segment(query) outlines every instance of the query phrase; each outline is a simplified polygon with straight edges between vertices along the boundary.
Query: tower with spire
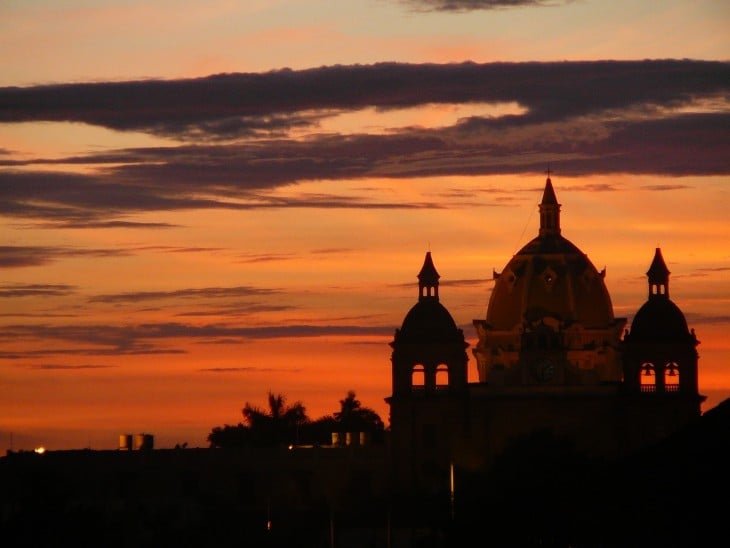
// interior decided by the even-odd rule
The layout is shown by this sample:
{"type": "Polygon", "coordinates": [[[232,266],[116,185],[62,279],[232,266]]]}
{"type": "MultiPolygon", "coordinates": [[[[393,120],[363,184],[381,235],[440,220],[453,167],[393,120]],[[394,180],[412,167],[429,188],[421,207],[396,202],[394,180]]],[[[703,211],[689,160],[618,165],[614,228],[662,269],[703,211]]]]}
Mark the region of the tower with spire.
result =
{"type": "Polygon", "coordinates": [[[539,204],[540,222],[539,236],[554,235],[560,235],[560,205],[558,202],[553,188],[551,179],[548,173],[541,203],[539,204]]]}
{"type": "Polygon", "coordinates": [[[669,297],[669,270],[658,246],[646,275],[648,282],[648,299],[637,312],[631,324],[631,329],[626,332],[623,343],[624,385],[626,393],[646,397],[669,397],[686,400],[686,404],[699,416],[701,402],[705,399],[698,393],[698,354],[696,348],[699,343],[693,329],[689,330],[685,315],[669,297]]]}
{"type": "Polygon", "coordinates": [[[465,423],[464,405],[468,401],[467,392],[468,387],[466,343],[463,331],[457,326],[451,314],[439,300],[439,276],[429,250],[418,274],[418,299],[406,315],[400,328],[396,330],[391,344],[392,395],[385,399],[390,407],[390,427],[397,481],[404,485],[425,487],[433,482],[442,483],[448,476],[447,466],[457,440],[463,434],[462,427],[465,423]],[[414,450],[420,455],[418,462],[413,461],[414,450]]]}

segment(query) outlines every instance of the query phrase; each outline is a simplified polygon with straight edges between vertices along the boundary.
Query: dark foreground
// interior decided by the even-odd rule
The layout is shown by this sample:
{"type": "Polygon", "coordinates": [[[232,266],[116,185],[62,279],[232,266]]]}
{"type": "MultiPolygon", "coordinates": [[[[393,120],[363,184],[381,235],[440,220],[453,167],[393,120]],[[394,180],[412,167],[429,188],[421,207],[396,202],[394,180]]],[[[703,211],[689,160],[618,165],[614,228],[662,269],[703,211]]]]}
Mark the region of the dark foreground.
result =
{"type": "Polygon", "coordinates": [[[453,500],[449,492],[409,494],[391,492],[387,470],[387,447],[248,450],[182,449],[133,452],[79,450],[45,453],[10,453],[0,460],[0,545],[7,547],[71,546],[150,547],[248,546],[301,548],[534,546],[575,547],[705,547],[725,545],[727,538],[730,473],[730,399],[704,414],[695,424],[662,443],[618,462],[590,462],[542,439],[525,448],[515,447],[489,474],[479,475],[457,470],[453,500]]]}

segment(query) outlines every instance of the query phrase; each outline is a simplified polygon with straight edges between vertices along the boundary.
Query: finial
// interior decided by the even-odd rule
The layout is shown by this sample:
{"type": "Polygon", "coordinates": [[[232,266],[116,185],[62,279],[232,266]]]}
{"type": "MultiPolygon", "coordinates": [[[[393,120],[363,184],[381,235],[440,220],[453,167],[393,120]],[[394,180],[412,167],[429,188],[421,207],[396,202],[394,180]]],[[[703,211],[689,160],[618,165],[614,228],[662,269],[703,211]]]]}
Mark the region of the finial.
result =
{"type": "Polygon", "coordinates": [[[423,265],[418,275],[419,284],[420,300],[426,297],[435,297],[438,301],[438,288],[440,275],[438,273],[435,268],[430,251],[428,251],[425,256],[423,265]]]}
{"type": "Polygon", "coordinates": [[[540,216],[540,230],[539,235],[544,236],[548,234],[560,234],[560,219],[559,215],[560,209],[560,205],[557,200],[550,177],[551,171],[549,167],[546,171],[548,176],[545,182],[545,187],[541,203],[539,204],[540,216]]]}

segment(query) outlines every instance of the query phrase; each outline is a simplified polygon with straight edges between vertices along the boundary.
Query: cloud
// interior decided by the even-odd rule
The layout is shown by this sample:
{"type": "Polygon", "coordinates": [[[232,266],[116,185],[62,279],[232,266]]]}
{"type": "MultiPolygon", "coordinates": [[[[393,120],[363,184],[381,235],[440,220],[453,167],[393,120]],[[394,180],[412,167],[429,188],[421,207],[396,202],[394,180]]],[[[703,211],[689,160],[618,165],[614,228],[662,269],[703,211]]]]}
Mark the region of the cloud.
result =
{"type": "Polygon", "coordinates": [[[492,280],[478,279],[457,279],[453,280],[445,280],[439,283],[440,285],[450,287],[465,287],[480,286],[489,284],[492,280]]]}
{"type": "Polygon", "coordinates": [[[94,257],[125,256],[128,252],[118,249],[87,249],[64,247],[24,246],[0,246],[0,268],[9,268],[35,266],[43,265],[63,258],[94,257]]]}
{"type": "MultiPolygon", "coordinates": [[[[66,221],[62,223],[63,228],[134,228],[139,229],[162,228],[172,228],[178,226],[178,225],[167,223],[138,222],[115,220],[117,221],[89,221],[91,220],[82,222],[66,221]]],[[[58,228],[60,223],[57,223],[49,226],[53,228],[58,228]]]]}
{"type": "Polygon", "coordinates": [[[317,112],[323,115],[372,107],[384,109],[411,107],[433,103],[516,102],[528,109],[525,115],[504,117],[499,124],[503,127],[535,121],[564,120],[568,117],[633,106],[668,107],[690,104],[703,97],[715,96],[727,92],[730,64],[721,62],[678,60],[651,61],[597,61],[540,63],[432,64],[379,63],[371,65],[334,66],[295,71],[287,69],[260,73],[225,74],[186,80],[145,80],[126,82],[61,84],[41,86],[0,88],[0,122],[43,121],[70,121],[102,126],[110,129],[143,131],[171,135],[172,127],[179,127],[179,139],[192,127],[196,128],[196,142],[201,142],[200,134],[231,135],[230,128],[207,127],[211,121],[238,119],[241,125],[260,125],[259,120],[271,117],[292,116],[291,126],[302,125],[301,112],[317,112]]]}
{"type": "Polygon", "coordinates": [[[562,176],[622,173],[653,174],[672,176],[729,174],[730,63],[686,60],[647,60],[532,63],[500,63],[420,64],[386,63],[219,75],[185,80],[61,84],[20,88],[0,88],[0,123],[39,121],[81,122],[119,131],[140,131],[177,139],[176,145],[97,151],[59,158],[0,157],[0,215],[41,221],[40,227],[83,227],[168,228],[169,224],[140,222],[131,216],[139,213],[190,209],[355,208],[363,209],[444,208],[441,198],[414,203],[400,203],[374,198],[371,193],[277,194],[272,191],[307,181],[421,178],[440,176],[544,173],[546,163],[562,176]],[[452,105],[515,104],[518,113],[470,115],[444,127],[392,127],[370,135],[367,128],[322,131],[320,125],[333,116],[373,109],[382,114],[406,108],[452,105]]]}
{"type": "Polygon", "coordinates": [[[643,190],[656,191],[665,192],[663,191],[681,190],[691,188],[687,185],[671,184],[665,184],[663,185],[642,185],[640,188],[643,190]]]}
{"type": "Polygon", "coordinates": [[[65,347],[61,348],[33,349],[28,349],[21,351],[0,351],[0,359],[14,360],[23,359],[31,359],[49,356],[110,356],[133,355],[152,355],[175,354],[185,354],[184,350],[172,348],[162,348],[149,344],[139,344],[123,348],[115,347],[104,348],[98,347],[87,347],[79,346],[72,348],[65,347]]]}
{"type": "MultiPolygon", "coordinates": [[[[136,213],[201,209],[232,209],[237,210],[299,208],[414,209],[443,207],[436,202],[403,203],[374,200],[367,197],[328,195],[324,194],[281,197],[270,196],[260,192],[308,178],[331,178],[344,174],[357,175],[345,167],[338,169],[321,165],[316,172],[296,164],[294,158],[285,168],[279,159],[272,159],[267,167],[267,161],[237,164],[231,159],[213,160],[219,153],[211,148],[205,178],[200,176],[201,166],[182,165],[167,157],[169,151],[161,151],[161,156],[147,165],[116,168],[103,176],[66,173],[26,172],[0,172],[0,215],[42,220],[38,228],[146,228],[150,224],[109,219],[136,213]],[[201,193],[218,196],[207,199],[198,198],[201,193]],[[238,176],[234,179],[230,174],[234,166],[238,176]]],[[[174,225],[155,223],[151,228],[166,228],[174,225]]],[[[270,150],[271,154],[280,155],[282,151],[270,150]]],[[[298,154],[310,154],[304,150],[298,154]]],[[[135,161],[129,157],[125,161],[135,161]]]]}
{"type": "Polygon", "coordinates": [[[201,298],[229,298],[245,296],[254,296],[269,295],[281,291],[277,289],[259,288],[248,286],[239,286],[235,287],[224,287],[190,288],[168,291],[140,292],[130,292],[111,294],[99,295],[89,298],[89,302],[115,303],[126,302],[135,302],[151,300],[172,299],[201,298]]]}
{"type": "MultiPolygon", "coordinates": [[[[600,192],[614,192],[621,189],[615,185],[608,183],[589,183],[591,184],[576,185],[572,186],[570,190],[577,191],[600,192]]],[[[541,186],[539,189],[536,188],[530,191],[532,192],[538,193],[544,189],[541,186]]],[[[673,185],[679,187],[684,187],[684,185],[673,185]]],[[[643,189],[645,189],[648,187],[644,186],[643,189]]]]}
{"type": "Polygon", "coordinates": [[[190,311],[174,314],[177,317],[203,317],[212,316],[216,317],[223,316],[235,317],[246,316],[263,312],[280,312],[290,310],[294,310],[296,307],[289,305],[266,304],[246,302],[244,303],[235,303],[222,306],[215,306],[210,303],[206,303],[205,309],[190,311]]]}
{"type": "MultiPolygon", "coordinates": [[[[258,263],[275,262],[293,260],[299,257],[297,254],[291,253],[281,254],[239,254],[237,262],[242,263],[258,263]]],[[[327,255],[344,254],[352,252],[353,250],[349,248],[324,248],[322,249],[314,249],[309,252],[313,255],[327,255]]]]}
{"type": "Polygon", "coordinates": [[[119,222],[108,217],[117,217],[130,212],[198,207],[203,208],[222,205],[214,201],[195,198],[191,196],[181,198],[175,196],[175,189],[167,191],[112,178],[69,173],[27,172],[5,172],[0,174],[0,215],[43,219],[47,222],[56,222],[69,227],[79,227],[85,225],[95,228],[100,223],[119,222]]]}
{"type": "Polygon", "coordinates": [[[0,313],[0,317],[3,318],[13,317],[16,318],[39,318],[43,319],[56,318],[66,318],[77,317],[81,315],[80,313],[75,314],[59,313],[53,313],[46,311],[42,312],[34,313],[18,312],[0,313]]]}
{"type": "Polygon", "coordinates": [[[98,369],[102,369],[114,367],[115,366],[103,365],[72,365],[50,364],[41,364],[30,366],[35,369],[48,370],[75,370],[98,369]]]}
{"type": "Polygon", "coordinates": [[[0,340],[44,340],[46,348],[21,351],[10,351],[0,352],[0,359],[25,359],[56,355],[118,355],[173,354],[186,353],[183,349],[165,345],[181,340],[207,342],[225,339],[231,344],[253,339],[302,338],[344,336],[390,335],[393,328],[383,326],[295,324],[291,325],[235,326],[215,324],[199,325],[169,322],[132,325],[8,325],[0,333],[0,340]],[[61,341],[63,345],[55,349],[49,347],[49,341],[61,341]],[[78,346],[69,349],[69,343],[78,346]]]}
{"type": "Polygon", "coordinates": [[[723,325],[727,324],[730,325],[730,315],[717,315],[693,313],[689,312],[685,314],[687,322],[692,325],[723,325]]]}
{"type": "Polygon", "coordinates": [[[293,254],[248,254],[246,255],[240,255],[237,262],[244,263],[250,263],[273,262],[291,260],[297,257],[293,254]]]}
{"type": "Polygon", "coordinates": [[[204,368],[200,369],[201,372],[222,373],[249,373],[253,372],[258,373],[262,372],[266,373],[273,372],[279,373],[283,372],[290,373],[298,373],[304,370],[300,368],[274,368],[251,366],[246,367],[222,367],[204,368]]]}
{"type": "Polygon", "coordinates": [[[700,272],[704,272],[702,273],[711,272],[723,272],[730,271],[730,267],[717,267],[713,268],[701,268],[697,270],[700,272]]]}
{"type": "MultiPolygon", "coordinates": [[[[449,280],[444,280],[439,282],[439,285],[450,287],[469,287],[487,285],[491,285],[493,282],[492,278],[488,280],[484,279],[453,279],[449,280]]],[[[401,288],[413,288],[414,284],[411,282],[406,282],[408,283],[392,284],[388,287],[401,288]]]]}
{"type": "Polygon", "coordinates": [[[321,248],[319,249],[315,249],[311,250],[311,254],[345,254],[350,253],[355,250],[351,248],[321,248]]]}
{"type": "MultiPolygon", "coordinates": [[[[88,257],[118,257],[129,256],[135,253],[149,251],[168,253],[209,253],[222,250],[222,248],[188,247],[178,247],[168,246],[163,248],[159,246],[146,246],[124,249],[120,248],[106,249],[89,249],[69,247],[31,246],[0,246],[0,268],[15,268],[41,266],[58,260],[88,257]]],[[[5,296],[22,296],[19,292],[24,290],[47,291],[53,290],[58,291],[71,286],[32,286],[6,286],[7,291],[11,290],[15,291],[15,295],[9,293],[5,296]]],[[[4,287],[0,286],[0,297],[4,287]]]]}
{"type": "Polygon", "coordinates": [[[558,6],[569,3],[572,0],[461,0],[400,0],[400,2],[410,7],[415,11],[467,12],[485,10],[490,10],[507,8],[526,7],[558,6]]]}
{"type": "Polygon", "coordinates": [[[32,297],[55,296],[66,296],[74,293],[77,287],[64,284],[6,284],[0,286],[0,298],[10,298],[32,296],[32,297]]]}
{"type": "Polygon", "coordinates": [[[222,251],[226,248],[214,247],[195,247],[173,246],[147,245],[134,248],[135,251],[150,251],[164,253],[209,253],[222,251]]]}

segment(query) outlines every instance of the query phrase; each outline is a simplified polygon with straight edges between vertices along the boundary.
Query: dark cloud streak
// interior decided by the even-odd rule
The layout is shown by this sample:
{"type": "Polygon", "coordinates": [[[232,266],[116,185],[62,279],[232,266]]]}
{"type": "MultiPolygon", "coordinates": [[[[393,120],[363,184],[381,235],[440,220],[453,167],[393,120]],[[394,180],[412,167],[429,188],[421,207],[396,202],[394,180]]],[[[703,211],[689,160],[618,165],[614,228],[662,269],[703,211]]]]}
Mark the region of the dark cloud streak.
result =
{"type": "Polygon", "coordinates": [[[35,369],[48,370],[73,370],[104,369],[114,367],[107,365],[72,365],[50,364],[42,364],[31,366],[35,369]]]}
{"type": "Polygon", "coordinates": [[[300,112],[354,110],[368,107],[385,108],[413,107],[430,103],[507,102],[516,101],[528,109],[528,115],[509,121],[547,121],[633,105],[678,105],[687,103],[702,95],[727,93],[730,76],[730,64],[721,62],[678,60],[641,61],[587,61],[583,62],[460,64],[418,64],[380,63],[372,65],[334,66],[295,71],[287,69],[262,73],[225,74],[186,80],[145,80],[129,82],[60,84],[22,88],[14,87],[0,88],[0,122],[43,121],[66,121],[81,122],[113,129],[171,133],[169,127],[196,128],[202,133],[211,121],[239,118],[242,124],[272,116],[295,116],[296,125],[302,125],[300,112]]]}
{"type": "Polygon", "coordinates": [[[93,257],[104,257],[125,256],[129,254],[127,251],[119,249],[87,249],[64,247],[22,246],[0,246],[0,268],[9,268],[35,266],[43,265],[64,258],[93,257]]]}
{"type": "Polygon", "coordinates": [[[129,148],[60,158],[0,159],[0,214],[11,217],[43,220],[46,227],[77,228],[167,228],[167,222],[139,222],[127,217],[136,213],[198,209],[329,208],[389,209],[446,207],[440,202],[400,203],[373,200],[369,195],[318,194],[274,196],[272,190],[308,181],[543,173],[547,157],[553,170],[564,176],[622,173],[665,175],[724,175],[730,173],[730,62],[678,60],[531,63],[380,64],[323,67],[297,71],[283,70],[257,74],[228,74],[185,80],[46,85],[26,88],[0,88],[0,122],[55,121],[83,122],[118,130],[144,131],[185,140],[194,134],[195,144],[161,147],[129,148]],[[287,127],[316,129],[317,123],[330,114],[369,108],[384,110],[433,104],[507,103],[520,105],[522,114],[471,116],[444,128],[403,127],[380,133],[287,135],[287,127]],[[93,173],[50,172],[39,168],[49,164],[92,168],[93,173]],[[278,138],[248,139],[275,118],[278,138]]]}
{"type": "Polygon", "coordinates": [[[25,297],[29,296],[36,297],[41,296],[45,297],[50,296],[66,296],[74,293],[77,287],[64,284],[8,284],[6,285],[0,285],[0,298],[6,298],[25,297]]]}
{"type": "Polygon", "coordinates": [[[522,7],[557,6],[568,3],[572,0],[459,0],[400,0],[401,3],[409,7],[414,11],[421,12],[437,11],[444,12],[467,12],[522,7]]]}
{"type": "Polygon", "coordinates": [[[166,341],[184,340],[204,342],[226,339],[229,344],[242,343],[250,339],[303,338],[345,336],[391,335],[394,328],[381,326],[296,324],[292,325],[234,326],[211,324],[202,326],[171,322],[161,323],[117,326],[111,325],[8,325],[0,333],[0,340],[26,340],[63,341],[64,348],[29,349],[21,352],[6,351],[0,353],[0,359],[25,359],[56,355],[101,355],[106,356],[121,355],[162,354],[186,353],[184,349],[159,346],[166,341]],[[80,346],[71,349],[67,348],[68,343],[80,346]]]}
{"type": "Polygon", "coordinates": [[[135,213],[200,209],[231,209],[235,210],[301,208],[411,209],[443,207],[436,202],[406,203],[375,201],[362,197],[317,194],[298,197],[273,197],[256,191],[293,183],[306,176],[313,178],[333,178],[344,173],[359,176],[347,167],[320,166],[321,172],[304,169],[292,162],[283,167],[278,160],[266,168],[256,162],[236,164],[225,158],[218,164],[209,160],[206,168],[160,158],[159,163],[123,168],[103,176],[67,173],[25,172],[0,172],[0,215],[30,219],[42,219],[41,228],[166,228],[174,225],[166,223],[140,223],[112,219],[135,213]],[[216,194],[218,198],[199,198],[203,194],[216,194]],[[240,177],[235,180],[232,165],[240,177]]]}
{"type": "Polygon", "coordinates": [[[298,373],[304,370],[300,368],[274,368],[266,367],[248,366],[246,367],[221,367],[203,368],[198,371],[202,372],[219,373],[239,373],[243,372],[248,373],[259,373],[263,372],[266,373],[273,372],[280,373],[284,372],[289,373],[298,373]]]}
{"type": "Polygon", "coordinates": [[[90,298],[89,302],[113,303],[146,301],[150,300],[171,299],[191,298],[195,299],[204,298],[227,298],[225,299],[244,296],[261,296],[274,294],[279,292],[279,289],[264,288],[257,288],[249,286],[239,286],[237,287],[224,287],[192,288],[169,291],[143,292],[133,292],[102,295],[98,295],[90,298]]]}

